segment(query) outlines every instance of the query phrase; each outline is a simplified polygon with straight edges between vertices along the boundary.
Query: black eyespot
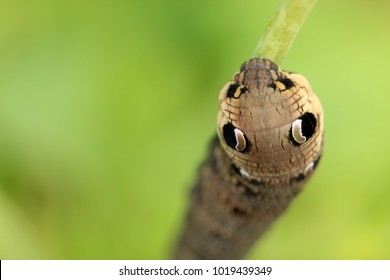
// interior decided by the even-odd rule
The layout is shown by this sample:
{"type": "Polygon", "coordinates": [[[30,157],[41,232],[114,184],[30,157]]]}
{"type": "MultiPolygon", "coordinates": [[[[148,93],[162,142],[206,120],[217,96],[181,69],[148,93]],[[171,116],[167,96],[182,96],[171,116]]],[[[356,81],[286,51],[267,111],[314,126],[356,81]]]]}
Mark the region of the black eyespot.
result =
{"type": "Polygon", "coordinates": [[[247,151],[249,147],[249,143],[246,137],[243,132],[239,129],[235,127],[230,123],[228,123],[223,126],[222,130],[223,134],[223,137],[227,145],[233,149],[237,150],[235,151],[243,152],[247,151]]]}
{"type": "Polygon", "coordinates": [[[234,131],[235,127],[230,123],[228,123],[223,126],[223,136],[225,141],[227,145],[234,149],[235,149],[236,144],[237,144],[234,131]]]}
{"type": "Polygon", "coordinates": [[[315,117],[312,113],[308,112],[301,117],[302,121],[302,133],[308,140],[314,133],[317,125],[317,121],[315,117]]]}
{"type": "Polygon", "coordinates": [[[316,127],[317,125],[317,121],[315,117],[312,113],[308,112],[307,112],[299,118],[294,121],[291,126],[291,128],[290,135],[293,140],[295,144],[299,145],[302,144],[308,140],[315,132],[316,127]]]}

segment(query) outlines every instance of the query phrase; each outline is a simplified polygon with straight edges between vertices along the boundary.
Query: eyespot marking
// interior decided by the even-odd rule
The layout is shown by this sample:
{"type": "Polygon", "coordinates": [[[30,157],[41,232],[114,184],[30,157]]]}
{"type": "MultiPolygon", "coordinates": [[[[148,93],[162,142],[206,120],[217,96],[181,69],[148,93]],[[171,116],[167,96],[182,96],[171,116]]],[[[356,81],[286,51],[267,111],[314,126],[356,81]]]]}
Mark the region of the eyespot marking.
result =
{"type": "Polygon", "coordinates": [[[236,150],[236,151],[243,152],[247,147],[247,140],[243,132],[239,129],[235,127],[230,123],[228,123],[223,126],[223,136],[225,141],[228,146],[236,150]]]}
{"type": "Polygon", "coordinates": [[[298,119],[297,119],[292,123],[291,130],[291,135],[294,141],[298,144],[302,144],[308,140],[314,133],[316,128],[317,122],[315,117],[312,113],[308,112],[307,112],[298,119]]]}

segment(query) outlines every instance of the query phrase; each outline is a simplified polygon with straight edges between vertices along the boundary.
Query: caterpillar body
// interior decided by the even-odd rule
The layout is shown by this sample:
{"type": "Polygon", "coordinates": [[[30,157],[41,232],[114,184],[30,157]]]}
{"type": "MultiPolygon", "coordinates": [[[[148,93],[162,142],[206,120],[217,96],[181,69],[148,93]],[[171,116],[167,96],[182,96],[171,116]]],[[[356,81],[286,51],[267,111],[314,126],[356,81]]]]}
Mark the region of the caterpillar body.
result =
{"type": "Polygon", "coordinates": [[[222,89],[219,96],[220,109],[217,124],[217,135],[211,144],[208,159],[201,167],[198,181],[192,191],[190,207],[185,228],[175,256],[178,259],[238,259],[243,257],[262,234],[276,218],[280,216],[311,176],[317,166],[321,156],[323,147],[323,112],[319,99],[315,96],[309,83],[302,75],[281,70],[274,62],[263,58],[253,58],[243,63],[240,69],[222,89]]]}

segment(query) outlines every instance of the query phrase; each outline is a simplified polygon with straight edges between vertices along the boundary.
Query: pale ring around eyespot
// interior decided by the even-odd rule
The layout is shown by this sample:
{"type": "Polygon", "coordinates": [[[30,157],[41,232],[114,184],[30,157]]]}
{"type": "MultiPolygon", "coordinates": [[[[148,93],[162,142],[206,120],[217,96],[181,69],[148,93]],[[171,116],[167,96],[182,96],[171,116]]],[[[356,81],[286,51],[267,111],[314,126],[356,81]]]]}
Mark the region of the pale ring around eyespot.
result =
{"type": "Polygon", "coordinates": [[[291,132],[292,134],[293,139],[299,144],[305,143],[307,138],[303,135],[302,130],[302,119],[296,119],[292,124],[291,132]]]}
{"type": "Polygon", "coordinates": [[[234,132],[236,140],[236,144],[235,149],[240,152],[243,151],[246,147],[246,140],[244,135],[242,131],[235,127],[234,132]]]}

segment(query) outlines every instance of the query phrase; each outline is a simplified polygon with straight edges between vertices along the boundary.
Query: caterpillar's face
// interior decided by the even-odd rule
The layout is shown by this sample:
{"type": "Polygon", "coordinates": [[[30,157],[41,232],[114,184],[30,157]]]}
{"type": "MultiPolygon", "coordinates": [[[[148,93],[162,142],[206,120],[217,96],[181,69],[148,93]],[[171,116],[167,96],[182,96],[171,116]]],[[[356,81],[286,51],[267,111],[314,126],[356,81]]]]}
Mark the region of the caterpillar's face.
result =
{"type": "Polygon", "coordinates": [[[320,157],[322,150],[323,116],[321,104],[318,99],[313,93],[309,84],[303,76],[281,70],[277,65],[266,59],[255,58],[244,63],[239,72],[234,75],[233,81],[226,84],[220,92],[220,110],[218,116],[218,134],[222,145],[232,162],[232,166],[241,176],[249,179],[254,182],[273,184],[287,184],[305,179],[314,169],[320,157]]]}

